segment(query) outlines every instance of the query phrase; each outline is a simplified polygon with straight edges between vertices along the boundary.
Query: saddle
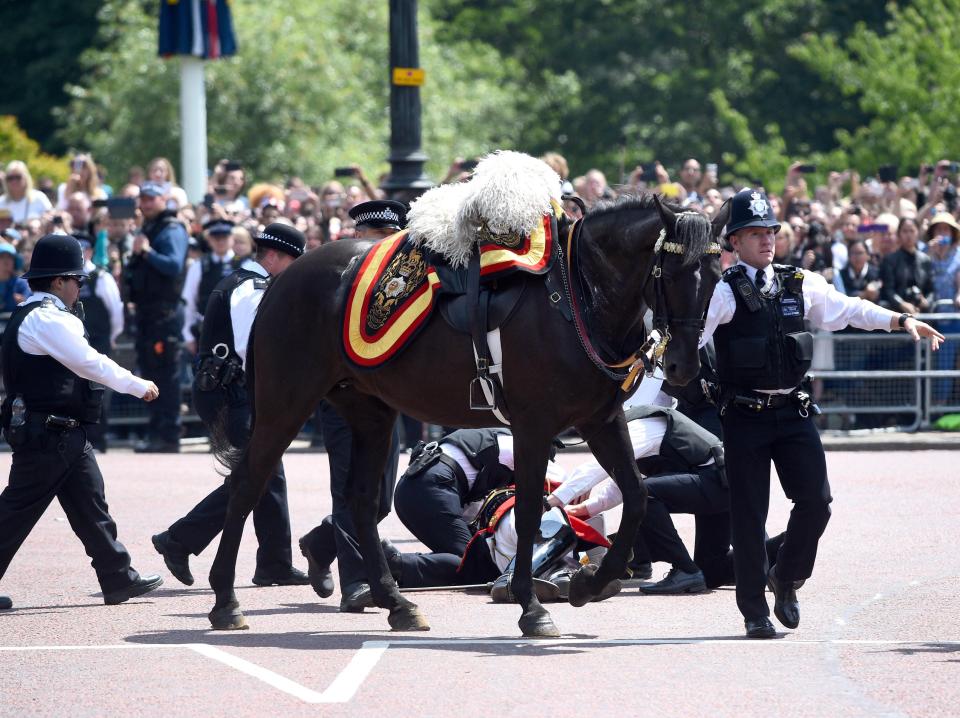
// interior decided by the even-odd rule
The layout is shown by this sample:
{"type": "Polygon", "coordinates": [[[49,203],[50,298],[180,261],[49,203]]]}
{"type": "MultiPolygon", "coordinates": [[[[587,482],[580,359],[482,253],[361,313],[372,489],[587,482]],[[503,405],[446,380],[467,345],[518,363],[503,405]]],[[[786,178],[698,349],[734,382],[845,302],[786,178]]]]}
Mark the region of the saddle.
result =
{"type": "Polygon", "coordinates": [[[494,411],[504,406],[501,389],[488,375],[497,371],[487,341],[487,334],[505,326],[518,306],[530,275],[543,275],[551,270],[555,253],[556,215],[545,215],[541,225],[525,237],[482,237],[465,268],[456,267],[441,255],[412,241],[405,231],[383,240],[370,249],[349,273],[347,294],[343,315],[343,347],[346,358],[356,367],[366,369],[377,368],[395,357],[414,339],[438,304],[442,317],[455,331],[471,335],[477,367],[477,376],[471,384],[471,408],[494,411]]]}

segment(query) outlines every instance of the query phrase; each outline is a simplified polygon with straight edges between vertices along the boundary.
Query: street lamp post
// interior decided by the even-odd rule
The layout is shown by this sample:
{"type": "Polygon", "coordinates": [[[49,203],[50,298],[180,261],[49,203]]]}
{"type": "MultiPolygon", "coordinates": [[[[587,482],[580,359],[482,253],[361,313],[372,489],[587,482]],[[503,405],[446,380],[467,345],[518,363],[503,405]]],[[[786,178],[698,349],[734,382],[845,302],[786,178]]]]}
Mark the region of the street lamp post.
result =
{"type": "Polygon", "coordinates": [[[427,159],[421,148],[421,113],[420,90],[424,77],[423,70],[419,68],[419,59],[417,29],[417,0],[390,0],[390,62],[391,84],[391,131],[390,154],[391,172],[381,187],[392,197],[408,201],[434,185],[422,167],[427,159]]]}

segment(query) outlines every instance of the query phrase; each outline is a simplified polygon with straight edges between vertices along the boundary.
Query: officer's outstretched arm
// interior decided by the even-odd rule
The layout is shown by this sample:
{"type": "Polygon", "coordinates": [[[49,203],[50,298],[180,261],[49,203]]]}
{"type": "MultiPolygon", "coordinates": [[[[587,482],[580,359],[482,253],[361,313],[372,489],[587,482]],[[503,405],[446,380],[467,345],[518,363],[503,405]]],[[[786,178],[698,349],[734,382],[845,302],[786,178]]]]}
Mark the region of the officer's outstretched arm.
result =
{"type": "MultiPolygon", "coordinates": [[[[927,337],[931,339],[931,349],[936,352],[945,340],[945,336],[926,323],[918,320],[912,317],[908,317],[905,321],[903,329],[912,336],[915,342],[920,340],[921,337],[927,337]]],[[[899,328],[899,314],[891,319],[891,330],[895,330],[899,328]]]]}

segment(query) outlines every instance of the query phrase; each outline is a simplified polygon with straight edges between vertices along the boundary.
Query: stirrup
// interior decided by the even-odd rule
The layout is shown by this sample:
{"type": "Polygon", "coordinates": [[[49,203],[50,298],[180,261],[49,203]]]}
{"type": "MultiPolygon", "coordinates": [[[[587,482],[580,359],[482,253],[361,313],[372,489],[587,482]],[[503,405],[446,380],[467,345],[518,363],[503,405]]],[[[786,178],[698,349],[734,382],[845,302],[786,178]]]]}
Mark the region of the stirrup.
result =
{"type": "Polygon", "coordinates": [[[491,411],[496,410],[494,388],[492,380],[486,376],[478,376],[471,380],[469,391],[469,408],[472,410],[486,410],[491,411]]]}

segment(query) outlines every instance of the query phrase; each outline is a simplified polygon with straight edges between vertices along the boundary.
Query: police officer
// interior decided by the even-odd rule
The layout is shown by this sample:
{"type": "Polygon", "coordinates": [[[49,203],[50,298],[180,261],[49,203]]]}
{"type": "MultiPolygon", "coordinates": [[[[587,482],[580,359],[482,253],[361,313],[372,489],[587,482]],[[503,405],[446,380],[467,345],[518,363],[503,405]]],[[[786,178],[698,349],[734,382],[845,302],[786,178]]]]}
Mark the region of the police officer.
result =
{"type": "Polygon", "coordinates": [[[160,389],[160,400],[151,405],[147,441],[135,448],[137,452],[174,453],[179,451],[180,426],[180,390],[178,372],[184,315],[180,295],[188,244],[188,233],[174,211],[166,208],[166,188],[159,183],[145,182],[140,189],[139,206],[144,219],[143,227],[134,239],[131,256],[125,269],[129,300],[136,305],[136,342],[137,362],[142,374],[156,383],[160,389]]]}
{"type": "Polygon", "coordinates": [[[230,220],[214,218],[204,223],[204,236],[211,251],[189,265],[186,271],[181,295],[184,305],[184,319],[183,341],[191,355],[195,355],[206,306],[214,289],[224,277],[228,276],[239,268],[242,260],[234,255],[232,233],[235,224],[230,220]]]}
{"type": "MultiPolygon", "coordinates": [[[[84,255],[84,267],[87,272],[87,279],[80,288],[78,304],[83,309],[81,318],[88,336],[89,343],[95,350],[107,356],[112,356],[113,347],[116,339],[123,330],[123,304],[116,281],[109,271],[95,266],[92,261],[93,249],[91,238],[88,234],[75,232],[74,236],[79,240],[84,255]]],[[[94,449],[103,452],[107,450],[106,437],[110,400],[110,391],[104,393],[103,409],[100,422],[87,428],[87,437],[94,449]]]]}
{"type": "Polygon", "coordinates": [[[822,443],[811,415],[816,411],[799,387],[812,359],[813,337],[807,326],[832,331],[850,325],[865,329],[906,330],[915,341],[928,336],[935,351],[944,337],[930,326],[907,315],[895,313],[862,299],[849,297],[837,291],[819,274],[789,266],[772,265],[775,233],[781,228],[763,191],[747,188],[734,195],[725,236],[740,260],[724,273],[711,298],[701,345],[713,337],[716,347],[727,477],[730,485],[732,534],[737,583],[736,594],[748,638],[770,638],[776,635],[763,589],[768,585],[774,594],[774,614],[785,627],[797,628],[800,617],[796,589],[811,575],[819,540],[829,519],[831,498],[822,443]],[[770,570],[764,544],[772,459],[785,493],[794,504],[775,566],[770,570]]]}
{"type": "Polygon", "coordinates": [[[72,312],[87,274],[79,242],[72,236],[47,235],[36,243],[27,277],[34,294],[15,309],[2,340],[3,375],[7,393],[0,420],[14,454],[7,488],[0,495],[0,577],[51,501],[56,497],[92,562],[107,605],[117,604],[153,590],[163,583],[159,576],[140,576],[131,566],[130,556],[117,538],[117,531],[105,500],[103,479],[87,437],[87,427],[99,420],[102,385],[151,401],[159,396],[155,383],[136,377],[90,346],[79,318],[72,312]]]}
{"type": "MultiPolygon", "coordinates": [[[[238,270],[220,281],[212,292],[203,321],[193,395],[195,408],[213,437],[224,434],[232,447],[244,447],[249,439],[250,406],[243,373],[250,330],[269,278],[281,273],[304,253],[305,236],[289,224],[273,223],[255,236],[257,250],[254,258],[246,260],[238,270]]],[[[291,534],[285,477],[281,462],[253,512],[254,524],[259,544],[253,583],[257,585],[305,585],[308,581],[307,575],[292,566],[291,534]]],[[[229,499],[229,488],[223,483],[165,531],[151,538],[173,576],[188,586],[195,582],[189,567],[189,554],[199,555],[223,528],[229,499]]]]}
{"type": "MultiPolygon", "coordinates": [[[[322,599],[332,595],[334,588],[330,566],[337,558],[342,594],[340,608],[341,612],[359,612],[374,605],[364,569],[346,496],[352,437],[349,426],[327,402],[321,402],[314,417],[315,425],[319,425],[330,466],[333,513],[299,540],[301,551],[308,561],[308,571],[313,589],[322,599]]],[[[355,222],[355,238],[376,241],[383,239],[401,230],[406,223],[406,207],[402,203],[390,200],[372,200],[355,205],[348,212],[355,222]]],[[[399,428],[395,426],[391,442],[391,450],[381,483],[379,522],[388,514],[392,503],[400,446],[399,428]]]]}

